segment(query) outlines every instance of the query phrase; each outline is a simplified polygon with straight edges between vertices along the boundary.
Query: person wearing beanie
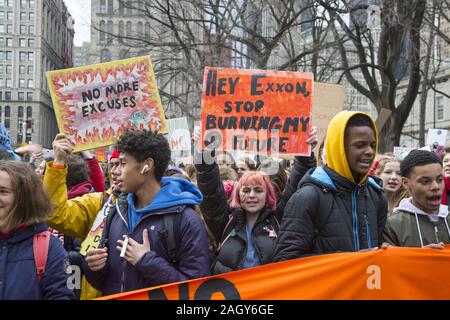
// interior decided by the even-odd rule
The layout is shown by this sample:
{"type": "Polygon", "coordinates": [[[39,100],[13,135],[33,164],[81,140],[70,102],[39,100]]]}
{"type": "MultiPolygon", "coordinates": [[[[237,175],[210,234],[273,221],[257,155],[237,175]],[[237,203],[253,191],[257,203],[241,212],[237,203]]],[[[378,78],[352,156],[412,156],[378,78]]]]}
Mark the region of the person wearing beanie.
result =
{"type": "Polygon", "coordinates": [[[401,201],[398,207],[394,209],[394,214],[388,218],[386,224],[383,234],[384,241],[392,245],[404,247],[410,247],[435,248],[442,249],[444,244],[450,244],[450,234],[448,210],[447,205],[441,204],[441,200],[444,189],[444,180],[442,166],[442,162],[436,154],[425,150],[413,150],[409,154],[401,163],[400,169],[403,185],[410,193],[411,197],[401,201]]]}
{"type": "Polygon", "coordinates": [[[361,112],[342,111],[333,118],[329,125],[326,138],[326,155],[327,165],[310,170],[300,182],[297,190],[287,203],[281,225],[274,258],[275,262],[293,259],[306,256],[342,252],[352,252],[376,248],[382,244],[382,231],[387,217],[387,202],[379,179],[368,175],[377,152],[378,141],[376,125],[369,115],[361,112]]]}

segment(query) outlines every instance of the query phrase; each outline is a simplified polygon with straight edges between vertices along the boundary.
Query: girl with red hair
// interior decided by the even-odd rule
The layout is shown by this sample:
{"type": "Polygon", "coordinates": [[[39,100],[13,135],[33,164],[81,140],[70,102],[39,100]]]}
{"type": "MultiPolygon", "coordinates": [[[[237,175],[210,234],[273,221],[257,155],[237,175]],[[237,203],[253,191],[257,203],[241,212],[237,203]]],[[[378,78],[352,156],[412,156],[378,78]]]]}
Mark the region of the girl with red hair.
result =
{"type": "MultiPolygon", "coordinates": [[[[212,196],[206,196],[200,206],[206,222],[215,237],[220,243],[215,260],[211,268],[212,275],[253,267],[272,262],[273,254],[279,226],[275,213],[276,203],[276,195],[269,178],[265,173],[252,171],[245,173],[233,189],[231,207],[226,200],[225,191],[219,179],[218,165],[211,168],[217,176],[217,187],[215,194],[207,193],[212,196]]],[[[202,182],[202,173],[197,171],[197,181],[202,182]]],[[[199,183],[200,190],[203,184],[199,183]]]]}

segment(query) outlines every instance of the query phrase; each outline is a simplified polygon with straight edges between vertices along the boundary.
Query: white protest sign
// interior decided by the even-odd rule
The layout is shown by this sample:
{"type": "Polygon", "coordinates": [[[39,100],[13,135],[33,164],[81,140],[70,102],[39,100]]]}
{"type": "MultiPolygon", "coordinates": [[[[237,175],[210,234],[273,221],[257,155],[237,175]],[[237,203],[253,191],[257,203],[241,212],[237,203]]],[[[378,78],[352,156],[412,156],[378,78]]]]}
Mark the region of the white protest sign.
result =
{"type": "Polygon", "coordinates": [[[435,147],[440,146],[445,146],[446,144],[447,132],[449,131],[442,129],[429,129],[428,131],[426,144],[430,146],[436,145],[435,146],[435,147]]]}

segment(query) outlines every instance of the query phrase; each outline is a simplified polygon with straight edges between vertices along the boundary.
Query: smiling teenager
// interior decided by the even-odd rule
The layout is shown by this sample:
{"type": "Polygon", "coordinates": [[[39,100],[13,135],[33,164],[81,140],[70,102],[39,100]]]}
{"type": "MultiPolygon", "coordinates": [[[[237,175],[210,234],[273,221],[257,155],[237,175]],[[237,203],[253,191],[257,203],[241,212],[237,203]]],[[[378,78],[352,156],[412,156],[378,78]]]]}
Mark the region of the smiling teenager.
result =
{"type": "Polygon", "coordinates": [[[342,111],[333,118],[329,125],[326,138],[326,145],[327,165],[310,170],[300,183],[299,188],[287,203],[280,229],[274,261],[280,261],[292,259],[304,256],[347,251],[359,251],[381,245],[382,231],[387,217],[387,204],[379,179],[367,176],[376,155],[378,140],[376,127],[370,116],[360,112],[342,111]]]}
{"type": "Polygon", "coordinates": [[[400,167],[401,161],[397,159],[384,159],[379,162],[379,165],[375,171],[375,175],[382,179],[384,192],[388,202],[388,216],[392,214],[394,209],[402,199],[408,196],[408,192],[403,188],[402,184],[402,180],[400,172],[400,167]]]}

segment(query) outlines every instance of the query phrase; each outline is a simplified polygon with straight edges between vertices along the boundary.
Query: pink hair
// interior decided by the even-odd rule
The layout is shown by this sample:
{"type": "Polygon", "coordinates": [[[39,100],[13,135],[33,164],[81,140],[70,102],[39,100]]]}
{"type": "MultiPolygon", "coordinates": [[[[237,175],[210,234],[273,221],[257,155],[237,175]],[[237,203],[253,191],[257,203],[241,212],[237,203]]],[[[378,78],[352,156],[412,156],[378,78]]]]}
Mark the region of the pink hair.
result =
{"type": "Polygon", "coordinates": [[[233,192],[233,196],[231,204],[231,207],[236,208],[240,208],[241,206],[239,193],[242,185],[256,185],[264,187],[267,193],[266,203],[273,211],[276,207],[276,197],[274,189],[271,183],[268,175],[262,172],[248,171],[243,175],[239,181],[235,186],[233,192]]]}

